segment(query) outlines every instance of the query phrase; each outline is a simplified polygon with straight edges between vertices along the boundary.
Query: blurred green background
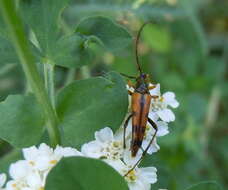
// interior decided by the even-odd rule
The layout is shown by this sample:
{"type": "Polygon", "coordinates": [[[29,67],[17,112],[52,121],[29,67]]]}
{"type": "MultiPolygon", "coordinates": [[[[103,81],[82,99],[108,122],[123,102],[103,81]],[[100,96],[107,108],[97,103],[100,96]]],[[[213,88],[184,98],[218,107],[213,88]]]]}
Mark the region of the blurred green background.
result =
{"type": "MultiPolygon", "coordinates": [[[[143,163],[155,166],[158,170],[158,181],[151,189],[166,188],[170,190],[197,189],[228,189],[228,153],[227,149],[228,143],[228,83],[228,67],[228,0],[222,0],[111,0],[72,0],[69,7],[65,9],[61,23],[62,31],[66,33],[70,32],[81,19],[94,15],[100,15],[108,17],[124,26],[135,37],[140,26],[146,21],[153,20],[159,23],[155,25],[148,25],[143,32],[139,48],[140,59],[144,72],[151,74],[152,82],[161,84],[161,92],[174,91],[180,104],[179,108],[175,110],[176,121],[170,124],[170,134],[157,140],[161,148],[159,152],[145,159],[143,163]],[[191,187],[194,183],[199,185],[191,187]]],[[[61,67],[57,67],[56,82],[57,90],[73,79],[78,79],[101,75],[111,70],[137,76],[134,51],[134,41],[131,46],[120,52],[110,52],[95,44],[90,44],[90,56],[92,57],[86,66],[69,70],[61,67]]],[[[9,94],[23,93],[26,89],[25,77],[17,60],[12,60],[12,64],[4,64],[4,57],[0,56],[0,101],[4,100],[9,94]]],[[[13,155],[7,157],[10,147],[6,142],[0,141],[0,156],[4,156],[9,162],[13,155]]]]}

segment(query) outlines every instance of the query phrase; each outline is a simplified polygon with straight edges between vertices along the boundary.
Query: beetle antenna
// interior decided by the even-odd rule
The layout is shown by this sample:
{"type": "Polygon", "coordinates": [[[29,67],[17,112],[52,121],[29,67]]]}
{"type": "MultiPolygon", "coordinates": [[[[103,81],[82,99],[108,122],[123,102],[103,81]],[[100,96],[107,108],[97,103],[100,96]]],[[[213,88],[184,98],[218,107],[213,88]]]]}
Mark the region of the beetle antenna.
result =
{"type": "Polygon", "coordinates": [[[119,73],[123,76],[131,79],[136,79],[137,77],[127,75],[123,73],[119,73]]]}
{"type": "Polygon", "coordinates": [[[139,30],[136,38],[136,43],[135,47],[136,45],[135,49],[136,61],[138,69],[140,73],[141,74],[142,74],[142,70],[140,65],[139,62],[138,49],[138,45],[141,34],[141,33],[146,25],[150,23],[153,24],[153,22],[152,21],[148,21],[144,23],[139,30]]]}

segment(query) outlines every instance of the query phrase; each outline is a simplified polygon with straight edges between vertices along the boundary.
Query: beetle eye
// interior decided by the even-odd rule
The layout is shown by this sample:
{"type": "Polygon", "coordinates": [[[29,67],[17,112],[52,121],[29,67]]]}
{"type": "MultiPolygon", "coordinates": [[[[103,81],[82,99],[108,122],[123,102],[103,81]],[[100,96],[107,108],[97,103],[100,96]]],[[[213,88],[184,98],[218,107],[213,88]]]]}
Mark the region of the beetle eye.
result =
{"type": "Polygon", "coordinates": [[[145,75],[144,73],[140,76],[145,79],[146,77],[146,73],[145,75]]]}

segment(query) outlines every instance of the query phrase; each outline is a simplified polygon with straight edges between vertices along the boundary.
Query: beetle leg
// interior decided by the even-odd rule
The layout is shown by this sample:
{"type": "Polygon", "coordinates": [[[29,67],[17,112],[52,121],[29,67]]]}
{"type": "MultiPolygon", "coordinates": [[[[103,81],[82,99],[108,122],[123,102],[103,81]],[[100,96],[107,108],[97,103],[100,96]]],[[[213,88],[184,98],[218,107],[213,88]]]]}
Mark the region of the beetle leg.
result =
{"type": "Polygon", "coordinates": [[[156,124],[153,120],[148,117],[148,121],[155,130],[155,132],[153,136],[152,137],[152,138],[149,143],[145,150],[143,152],[140,159],[136,162],[136,164],[123,176],[127,176],[130,172],[134,170],[137,165],[141,162],[143,158],[146,154],[148,150],[152,144],[156,136],[158,129],[156,124]]]}
{"type": "Polygon", "coordinates": [[[132,96],[133,92],[132,93],[129,89],[128,91],[128,94],[132,96]]]}
{"type": "Polygon", "coordinates": [[[152,98],[155,99],[159,98],[159,96],[155,95],[151,95],[152,98]]]}
{"type": "Polygon", "coordinates": [[[130,119],[133,115],[133,113],[129,115],[126,120],[124,124],[124,129],[123,142],[124,150],[126,147],[126,143],[125,139],[126,133],[126,129],[128,125],[130,119]]]}
{"type": "Polygon", "coordinates": [[[151,90],[157,87],[155,86],[157,85],[151,85],[153,86],[149,86],[148,89],[151,90]]]}

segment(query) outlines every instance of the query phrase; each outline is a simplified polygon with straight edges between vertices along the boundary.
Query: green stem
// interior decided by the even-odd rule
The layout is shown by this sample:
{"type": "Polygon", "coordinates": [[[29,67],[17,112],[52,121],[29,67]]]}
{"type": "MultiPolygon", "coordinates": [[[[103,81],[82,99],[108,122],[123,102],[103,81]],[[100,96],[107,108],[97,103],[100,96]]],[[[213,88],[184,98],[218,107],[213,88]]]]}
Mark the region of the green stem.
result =
{"type": "Polygon", "coordinates": [[[45,86],[49,99],[51,102],[52,106],[54,109],[55,111],[55,94],[54,77],[54,71],[55,65],[53,64],[48,61],[43,64],[44,66],[44,72],[45,86]]]}
{"type": "Polygon", "coordinates": [[[24,71],[28,82],[32,89],[32,90],[43,109],[46,120],[47,125],[47,129],[50,139],[52,146],[60,144],[60,135],[58,127],[58,120],[56,116],[55,112],[50,103],[47,95],[45,89],[43,82],[36,68],[34,58],[29,48],[28,41],[25,36],[25,35],[22,23],[15,9],[14,2],[13,0],[0,0],[0,9],[2,13],[4,19],[8,28],[8,31],[16,51],[18,55],[24,71]]]}

